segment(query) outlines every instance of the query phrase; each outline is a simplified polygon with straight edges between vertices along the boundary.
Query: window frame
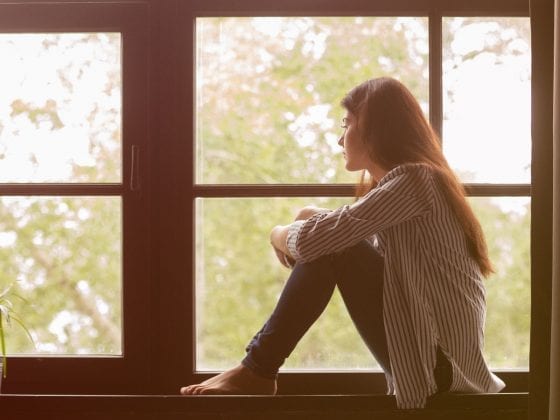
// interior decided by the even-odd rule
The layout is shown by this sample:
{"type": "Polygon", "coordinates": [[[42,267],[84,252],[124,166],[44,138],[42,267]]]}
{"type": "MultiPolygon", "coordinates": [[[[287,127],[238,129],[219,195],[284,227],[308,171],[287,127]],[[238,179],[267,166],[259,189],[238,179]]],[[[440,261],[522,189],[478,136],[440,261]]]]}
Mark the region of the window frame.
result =
{"type": "MultiPolygon", "coordinates": [[[[185,350],[189,356],[184,366],[189,383],[204,380],[215,372],[197,372],[195,368],[195,326],[194,311],[195,305],[194,256],[194,201],[198,198],[217,197],[221,198],[238,197],[354,197],[354,186],[349,184],[294,184],[286,185],[236,184],[221,185],[213,184],[196,184],[195,179],[196,164],[195,89],[195,19],[201,17],[300,16],[411,16],[428,17],[429,39],[429,119],[436,132],[441,135],[443,122],[442,21],[443,17],[529,17],[529,1],[495,2],[485,2],[481,0],[470,2],[435,0],[414,1],[414,7],[406,0],[384,0],[369,4],[354,0],[349,0],[342,5],[334,0],[322,2],[320,13],[312,1],[287,0],[281,4],[244,0],[231,4],[226,0],[195,0],[178,6],[178,16],[184,26],[181,32],[182,47],[192,52],[181,64],[189,82],[181,93],[181,98],[185,103],[184,111],[193,117],[182,125],[182,135],[188,144],[183,155],[188,168],[183,171],[185,186],[182,190],[189,200],[187,215],[192,223],[190,241],[187,245],[189,269],[192,276],[191,287],[186,291],[192,311],[185,350]]],[[[330,371],[304,372],[290,371],[280,373],[280,387],[282,393],[290,394],[301,393],[311,394],[322,393],[368,393],[385,391],[385,380],[383,372],[364,372],[330,371]]],[[[531,184],[465,183],[467,195],[474,197],[506,196],[511,197],[531,196],[531,184]]],[[[529,371],[521,369],[495,369],[495,373],[506,381],[508,393],[528,391],[529,371]]],[[[531,201],[532,218],[537,217],[542,204],[531,201]]],[[[531,240],[531,245],[534,253],[535,240],[531,240]]]]}
{"type": "Polygon", "coordinates": [[[150,189],[149,166],[141,162],[148,151],[148,47],[148,6],[141,3],[71,3],[63,2],[47,4],[29,3],[8,4],[0,2],[0,33],[30,33],[121,32],[122,69],[122,183],[0,183],[0,196],[54,196],[58,197],[91,196],[121,197],[122,221],[122,355],[99,356],[95,355],[15,355],[9,357],[10,373],[3,383],[3,393],[142,393],[146,387],[143,378],[143,367],[148,364],[149,354],[143,351],[146,330],[150,322],[149,309],[150,235],[143,228],[149,225],[150,207],[150,189]]]}
{"type": "MultiPolygon", "coordinates": [[[[211,374],[195,372],[194,325],[194,200],[199,197],[256,196],[352,196],[352,185],[287,185],[282,186],[198,185],[194,183],[194,18],[213,16],[356,16],[428,16],[430,32],[430,119],[437,132],[442,130],[441,19],[447,16],[529,16],[529,0],[471,0],[380,0],[375,2],[323,0],[319,6],[315,0],[285,0],[280,3],[255,0],[137,0],[104,0],[91,2],[40,0],[0,0],[0,32],[82,31],[118,31],[123,33],[124,54],[123,61],[123,185],[0,185],[0,195],[81,195],[85,186],[89,195],[123,194],[123,333],[124,357],[10,357],[10,374],[3,384],[3,391],[8,393],[125,394],[177,394],[179,386],[205,379],[211,374]],[[129,148],[134,144],[140,147],[141,192],[130,191],[131,154],[129,148]]],[[[548,216],[551,205],[549,178],[552,169],[536,165],[550,160],[546,135],[538,138],[533,136],[532,184],[466,184],[468,194],[475,196],[531,196],[532,227],[531,231],[532,289],[543,287],[537,297],[545,297],[549,288],[546,264],[551,261],[550,243],[540,237],[552,229],[548,216]]],[[[290,373],[281,373],[280,392],[287,394],[338,394],[384,392],[385,380],[381,373],[347,372],[290,373]]],[[[546,352],[537,346],[546,343],[545,330],[537,324],[548,325],[549,308],[533,305],[531,311],[531,372],[542,375],[546,352]]],[[[499,372],[508,384],[507,392],[528,391],[530,372],[499,372]]],[[[543,92],[533,90],[533,101],[542,101],[543,92]]],[[[533,64],[533,79],[540,69],[533,64]]]]}

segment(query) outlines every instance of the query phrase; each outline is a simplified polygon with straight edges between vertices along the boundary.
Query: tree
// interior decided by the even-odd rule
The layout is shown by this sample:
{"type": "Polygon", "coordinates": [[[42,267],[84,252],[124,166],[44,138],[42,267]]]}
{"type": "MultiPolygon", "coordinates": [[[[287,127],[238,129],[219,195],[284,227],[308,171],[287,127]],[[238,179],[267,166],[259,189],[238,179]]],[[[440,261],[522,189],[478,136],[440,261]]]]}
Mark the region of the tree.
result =
{"type": "MultiPolygon", "coordinates": [[[[120,138],[121,91],[120,68],[120,34],[93,34],[28,34],[0,36],[0,52],[11,59],[4,64],[1,81],[4,101],[0,113],[0,124],[2,128],[0,164],[3,182],[120,182],[121,149],[120,138]]],[[[19,281],[21,294],[31,303],[20,310],[37,344],[35,350],[24,335],[15,331],[8,331],[8,350],[12,353],[117,354],[121,353],[121,218],[121,203],[119,197],[2,197],[0,204],[0,270],[3,282],[19,281]]]]}

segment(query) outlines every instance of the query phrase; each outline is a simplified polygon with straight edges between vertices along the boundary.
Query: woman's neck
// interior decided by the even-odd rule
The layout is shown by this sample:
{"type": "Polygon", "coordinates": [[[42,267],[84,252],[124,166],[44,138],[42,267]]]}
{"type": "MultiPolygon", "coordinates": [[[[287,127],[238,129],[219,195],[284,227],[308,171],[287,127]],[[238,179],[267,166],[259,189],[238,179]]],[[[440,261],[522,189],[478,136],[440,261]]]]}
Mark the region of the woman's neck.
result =
{"type": "Polygon", "coordinates": [[[389,171],[376,164],[372,164],[370,168],[368,168],[368,171],[370,175],[377,184],[389,171]]]}

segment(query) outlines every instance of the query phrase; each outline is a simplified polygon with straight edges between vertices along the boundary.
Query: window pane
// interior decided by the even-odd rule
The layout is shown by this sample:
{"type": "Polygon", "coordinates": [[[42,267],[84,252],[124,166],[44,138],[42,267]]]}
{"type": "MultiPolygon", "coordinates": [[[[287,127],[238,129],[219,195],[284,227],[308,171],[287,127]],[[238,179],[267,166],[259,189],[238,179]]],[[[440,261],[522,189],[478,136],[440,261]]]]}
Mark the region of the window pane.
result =
{"type": "MultiPolygon", "coordinates": [[[[196,199],[196,370],[216,370],[228,368],[238,363],[243,356],[245,346],[266,320],[272,311],[289,272],[278,263],[269,245],[269,231],[276,224],[293,219],[297,209],[309,204],[330,208],[335,208],[352,199],[322,199],[318,198],[278,199],[265,198],[255,199],[196,199]]],[[[526,368],[528,364],[530,299],[529,198],[472,198],[471,202],[486,231],[491,256],[497,272],[486,281],[488,306],[485,351],[489,362],[493,368],[526,368]]],[[[334,299],[320,319],[305,336],[285,365],[285,369],[378,369],[377,365],[356,331],[337,292],[334,299]]]]}
{"type": "Polygon", "coordinates": [[[356,176],[346,172],[337,141],[341,134],[340,121],[344,113],[339,103],[346,92],[356,85],[370,78],[390,74],[409,86],[427,113],[428,103],[428,18],[382,17],[295,17],[291,18],[196,18],[196,179],[198,183],[318,183],[355,182],[356,176]]]}
{"type": "Polygon", "coordinates": [[[531,144],[530,127],[530,90],[531,76],[530,27],[529,18],[456,18],[443,18],[443,73],[444,107],[443,138],[444,151],[452,166],[465,182],[514,183],[530,183],[531,144]]]}
{"type": "Polygon", "coordinates": [[[12,354],[121,354],[122,282],[122,206],[120,197],[1,197],[0,205],[0,290],[16,280],[17,291],[28,303],[14,299],[15,308],[23,322],[30,330],[35,342],[35,349],[22,330],[15,325],[7,330],[8,351],[12,354]]]}
{"type": "MultiPolygon", "coordinates": [[[[273,309],[289,272],[277,262],[268,240],[271,227],[279,222],[293,219],[296,211],[305,205],[312,203],[320,207],[335,208],[351,200],[310,198],[296,199],[280,199],[261,198],[257,199],[197,199],[196,204],[197,217],[196,232],[196,323],[197,327],[196,370],[211,370],[228,368],[239,362],[244,354],[244,348],[255,333],[261,328],[273,309]]],[[[319,368],[372,368],[378,366],[358,335],[337,292],[334,299],[318,321],[306,335],[287,362],[286,367],[302,369],[319,368]]]]}
{"type": "Polygon", "coordinates": [[[495,272],[486,282],[488,307],[485,334],[485,354],[490,365],[494,368],[516,368],[529,369],[530,317],[530,272],[531,268],[530,249],[530,197],[501,197],[499,198],[471,198],[471,203],[483,226],[488,242],[489,249],[495,272]]]}
{"type": "Polygon", "coordinates": [[[60,34],[0,34],[0,55],[3,59],[0,68],[0,172],[0,182],[121,182],[121,110],[122,106],[121,51],[121,37],[119,33],[64,33],[60,34]]]}

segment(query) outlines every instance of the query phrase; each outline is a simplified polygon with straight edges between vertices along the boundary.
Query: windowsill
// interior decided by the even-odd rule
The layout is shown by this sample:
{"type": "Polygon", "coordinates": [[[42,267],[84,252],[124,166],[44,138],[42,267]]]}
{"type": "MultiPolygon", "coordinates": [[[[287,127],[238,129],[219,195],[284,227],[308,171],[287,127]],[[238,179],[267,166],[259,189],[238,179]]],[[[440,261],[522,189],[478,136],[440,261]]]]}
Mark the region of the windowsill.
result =
{"type": "MultiPolygon", "coordinates": [[[[367,395],[288,395],[266,396],[194,396],[186,397],[175,395],[40,395],[4,394],[0,397],[0,412],[9,412],[25,414],[66,413],[86,412],[102,414],[124,412],[134,414],[158,413],[158,416],[167,413],[203,414],[218,413],[250,412],[264,414],[295,412],[301,413],[322,412],[327,416],[334,412],[374,412],[379,414],[383,412],[384,416],[403,411],[397,410],[394,397],[379,394],[367,395]]],[[[508,418],[523,418],[527,411],[528,403],[528,393],[501,393],[499,394],[449,394],[436,397],[430,400],[426,409],[417,411],[444,411],[451,415],[455,412],[468,413],[474,419],[478,413],[517,414],[508,418]]]]}

